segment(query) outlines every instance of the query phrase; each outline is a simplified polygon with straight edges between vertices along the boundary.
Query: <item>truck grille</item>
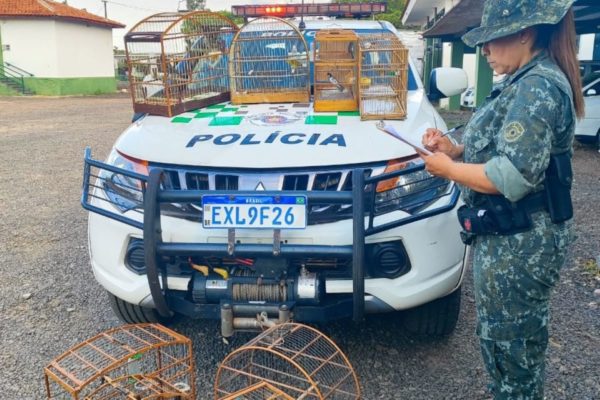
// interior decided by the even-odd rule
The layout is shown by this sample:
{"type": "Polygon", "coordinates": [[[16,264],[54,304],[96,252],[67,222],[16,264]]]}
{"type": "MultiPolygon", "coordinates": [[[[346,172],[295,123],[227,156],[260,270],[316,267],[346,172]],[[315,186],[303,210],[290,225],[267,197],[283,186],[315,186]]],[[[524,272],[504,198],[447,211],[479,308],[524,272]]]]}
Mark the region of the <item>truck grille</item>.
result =
{"type": "MultiPolygon", "coordinates": [[[[177,190],[256,190],[258,184],[262,183],[265,190],[304,191],[308,190],[319,191],[352,191],[352,170],[339,170],[323,172],[259,173],[224,174],[216,172],[201,172],[181,170],[165,170],[166,178],[164,184],[166,189],[177,190]]],[[[380,165],[365,170],[365,177],[369,177],[375,169],[378,173],[382,173],[386,165],[380,165]]]]}
{"type": "MultiPolygon", "coordinates": [[[[165,178],[164,183],[165,189],[178,190],[212,190],[216,191],[229,190],[256,190],[261,186],[265,190],[304,191],[352,191],[352,169],[342,169],[310,171],[292,171],[288,173],[274,172],[259,172],[222,173],[218,171],[202,171],[179,169],[165,170],[165,178]]],[[[334,222],[340,220],[352,218],[352,209],[350,205],[331,205],[327,206],[318,205],[310,207],[308,211],[308,225],[334,222]]],[[[163,207],[163,212],[171,216],[201,221],[202,213],[200,205],[196,204],[174,204],[163,207]]],[[[365,178],[374,173],[383,173],[386,164],[374,165],[365,171],[365,178]]]]}

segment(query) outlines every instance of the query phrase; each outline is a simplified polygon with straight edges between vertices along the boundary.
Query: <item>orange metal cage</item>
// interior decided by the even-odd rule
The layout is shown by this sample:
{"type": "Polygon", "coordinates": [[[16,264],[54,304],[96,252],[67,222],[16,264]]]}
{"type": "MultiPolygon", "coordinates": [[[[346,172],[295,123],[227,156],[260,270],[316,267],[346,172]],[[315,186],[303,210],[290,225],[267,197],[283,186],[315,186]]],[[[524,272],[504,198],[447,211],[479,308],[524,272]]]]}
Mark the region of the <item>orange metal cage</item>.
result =
{"type": "Polygon", "coordinates": [[[240,348],[228,355],[219,366],[215,383],[215,400],[236,399],[255,399],[252,394],[267,392],[279,399],[347,399],[360,399],[360,389],[356,374],[343,352],[327,337],[315,329],[302,324],[292,323],[286,323],[273,326],[240,348]],[[269,385],[259,385],[264,382],[269,385]]]}
{"type": "Polygon", "coordinates": [[[195,399],[195,383],[192,347],[189,339],[158,324],[136,324],[119,327],[102,333],[73,347],[44,367],[45,383],[48,399],[87,399],[91,400],[114,399],[143,399],[168,398],[195,399]]]}

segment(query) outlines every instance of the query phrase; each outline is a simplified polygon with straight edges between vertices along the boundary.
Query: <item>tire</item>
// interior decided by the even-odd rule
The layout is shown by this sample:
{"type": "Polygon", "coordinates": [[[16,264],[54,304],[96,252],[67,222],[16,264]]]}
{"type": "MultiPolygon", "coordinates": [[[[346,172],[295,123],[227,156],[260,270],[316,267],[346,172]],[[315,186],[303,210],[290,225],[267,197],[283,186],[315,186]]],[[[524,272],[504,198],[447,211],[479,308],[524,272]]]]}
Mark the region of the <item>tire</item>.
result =
{"type": "Polygon", "coordinates": [[[155,309],[143,307],[129,303],[109,293],[108,294],[110,304],[113,311],[122,322],[134,324],[137,323],[155,323],[168,324],[173,321],[173,317],[167,318],[161,317],[155,309]]]}
{"type": "Polygon", "coordinates": [[[420,336],[439,337],[450,335],[455,330],[459,315],[461,299],[461,289],[460,287],[448,295],[418,307],[404,311],[403,324],[405,329],[412,334],[420,336]]]}

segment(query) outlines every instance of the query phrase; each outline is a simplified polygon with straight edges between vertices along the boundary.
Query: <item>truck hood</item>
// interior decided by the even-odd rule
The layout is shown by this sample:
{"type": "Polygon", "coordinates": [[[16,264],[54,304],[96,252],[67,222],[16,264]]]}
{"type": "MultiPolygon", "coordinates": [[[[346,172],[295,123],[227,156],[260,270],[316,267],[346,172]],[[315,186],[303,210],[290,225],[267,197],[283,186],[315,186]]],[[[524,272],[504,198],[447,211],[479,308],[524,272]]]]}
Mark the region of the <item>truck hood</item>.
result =
{"type": "MultiPolygon", "coordinates": [[[[184,113],[173,118],[147,116],[131,125],[121,136],[115,146],[121,153],[134,158],[155,163],[189,166],[240,168],[284,168],[357,164],[378,162],[408,156],[415,153],[412,148],[375,128],[377,120],[361,121],[358,113],[315,113],[311,104],[261,104],[240,106],[224,103],[193,112],[184,113]]],[[[399,131],[417,138],[421,137],[425,128],[436,124],[438,128],[445,129],[444,123],[424,96],[422,89],[408,92],[408,118],[402,121],[386,121],[399,131]]]]}

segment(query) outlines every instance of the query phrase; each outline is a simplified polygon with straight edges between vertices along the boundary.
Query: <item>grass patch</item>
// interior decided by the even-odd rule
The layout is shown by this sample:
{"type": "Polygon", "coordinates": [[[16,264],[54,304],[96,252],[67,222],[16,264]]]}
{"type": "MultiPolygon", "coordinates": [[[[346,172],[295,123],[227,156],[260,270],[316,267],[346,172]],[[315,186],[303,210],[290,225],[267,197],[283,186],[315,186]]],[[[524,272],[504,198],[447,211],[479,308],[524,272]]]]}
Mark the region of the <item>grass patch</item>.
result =
{"type": "Polygon", "coordinates": [[[593,278],[600,278],[600,265],[598,265],[597,260],[593,259],[582,259],[584,260],[579,260],[579,265],[585,275],[589,275],[593,278]]]}

